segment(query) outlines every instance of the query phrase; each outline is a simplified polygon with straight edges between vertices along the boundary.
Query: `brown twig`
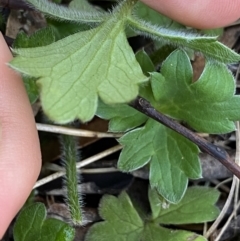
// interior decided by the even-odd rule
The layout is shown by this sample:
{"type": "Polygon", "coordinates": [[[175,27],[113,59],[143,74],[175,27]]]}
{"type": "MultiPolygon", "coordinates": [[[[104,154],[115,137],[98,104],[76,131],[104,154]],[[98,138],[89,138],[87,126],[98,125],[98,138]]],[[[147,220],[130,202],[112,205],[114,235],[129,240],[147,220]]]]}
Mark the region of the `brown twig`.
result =
{"type": "Polygon", "coordinates": [[[130,106],[166,126],[173,130],[182,135],[197,145],[203,152],[207,153],[212,156],[219,161],[229,170],[235,175],[239,178],[240,178],[240,166],[239,166],[234,162],[231,159],[227,153],[223,148],[217,146],[210,143],[204,139],[172,119],[155,110],[154,108],[148,101],[141,97],[137,97],[130,105],[130,106]]]}

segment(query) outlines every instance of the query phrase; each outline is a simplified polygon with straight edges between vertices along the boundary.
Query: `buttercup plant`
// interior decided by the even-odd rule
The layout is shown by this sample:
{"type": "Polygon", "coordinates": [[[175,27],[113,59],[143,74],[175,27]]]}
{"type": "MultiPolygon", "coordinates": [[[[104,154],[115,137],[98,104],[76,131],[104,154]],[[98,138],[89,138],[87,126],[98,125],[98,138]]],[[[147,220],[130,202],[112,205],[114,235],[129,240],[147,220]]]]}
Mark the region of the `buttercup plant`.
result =
{"type": "MultiPolygon", "coordinates": [[[[201,177],[201,168],[198,156],[200,149],[214,155],[215,147],[209,145],[197,137],[193,138],[183,134],[178,127],[166,125],[164,121],[159,121],[148,113],[151,108],[167,117],[171,123],[183,122],[198,132],[215,133],[227,133],[235,130],[234,121],[240,120],[240,98],[235,93],[235,86],[234,79],[226,64],[238,62],[240,58],[238,54],[217,41],[217,37],[205,35],[192,29],[187,29],[155,12],[142,3],[130,0],[119,1],[112,10],[107,12],[96,8],[82,0],[73,0],[67,8],[45,0],[27,0],[27,2],[45,14],[50,19],[48,27],[41,32],[38,37],[43,36],[48,32],[51,42],[37,47],[32,46],[21,48],[21,44],[12,50],[16,56],[9,66],[21,73],[38,88],[39,95],[44,113],[55,123],[65,124],[78,119],[83,122],[89,121],[96,115],[109,121],[109,129],[113,132],[125,132],[119,141],[123,146],[118,163],[118,168],[124,172],[130,172],[148,164],[150,186],[169,203],[173,205],[181,202],[187,189],[189,178],[196,179],[201,177]],[[165,59],[157,64],[161,66],[160,71],[156,71],[156,64],[146,52],[140,51],[135,54],[127,41],[127,34],[144,36],[153,40],[160,49],[171,45],[165,59]],[[193,70],[191,64],[190,55],[194,52],[204,55],[206,64],[200,78],[193,83],[193,70]],[[74,31],[66,36],[66,32],[61,35],[60,24],[72,24],[74,31]],[[135,100],[143,100],[149,103],[141,108],[137,107],[135,100]],[[59,26],[54,20],[60,21],[59,26]]],[[[225,153],[220,149],[218,158],[228,167],[227,157],[220,159],[225,153]]],[[[240,173],[238,167],[231,164],[230,170],[235,170],[236,175],[240,173]]],[[[125,193],[119,199],[128,199],[125,193]]]]}
{"type": "MultiPolygon", "coordinates": [[[[140,8],[148,8],[144,5],[131,1],[122,1],[110,12],[106,14],[98,13],[89,6],[85,12],[80,8],[71,9],[60,7],[53,3],[46,1],[31,0],[30,3],[40,10],[59,20],[66,20],[83,23],[94,24],[91,29],[75,33],[45,46],[34,48],[15,48],[14,52],[16,56],[11,63],[11,67],[26,75],[38,78],[37,84],[40,88],[40,96],[43,109],[47,116],[56,123],[68,123],[77,118],[84,122],[91,120],[96,113],[99,105],[99,97],[105,107],[104,112],[98,115],[111,120],[113,115],[118,109],[115,105],[124,105],[120,108],[126,108],[123,122],[125,126],[121,131],[133,130],[127,132],[120,140],[124,147],[118,166],[123,171],[131,171],[150,163],[150,184],[158,190],[169,202],[176,203],[180,201],[186,189],[189,178],[201,178],[201,170],[198,158],[198,148],[184,138],[155,122],[142,117],[135,123],[129,127],[129,124],[133,110],[124,103],[128,103],[139,95],[147,99],[159,111],[178,120],[184,121],[196,130],[211,133],[225,133],[235,130],[233,122],[240,119],[240,98],[234,94],[234,80],[225,63],[232,63],[240,60],[239,55],[218,42],[216,37],[202,35],[192,30],[166,28],[146,21],[136,15],[140,8]],[[125,30],[129,28],[138,33],[149,37],[164,44],[172,44],[176,48],[162,64],[161,74],[152,70],[149,77],[141,70],[146,68],[144,64],[140,65],[127,41],[125,30]],[[192,82],[192,69],[189,57],[185,51],[189,49],[203,53],[206,59],[206,63],[203,73],[195,83],[192,82]],[[143,153],[136,156],[140,147],[143,153]],[[146,122],[146,126],[139,128],[138,126],[146,122]],[[94,20],[88,21],[91,15],[94,20]]],[[[111,131],[119,131],[119,129],[111,129],[111,131]]]]}

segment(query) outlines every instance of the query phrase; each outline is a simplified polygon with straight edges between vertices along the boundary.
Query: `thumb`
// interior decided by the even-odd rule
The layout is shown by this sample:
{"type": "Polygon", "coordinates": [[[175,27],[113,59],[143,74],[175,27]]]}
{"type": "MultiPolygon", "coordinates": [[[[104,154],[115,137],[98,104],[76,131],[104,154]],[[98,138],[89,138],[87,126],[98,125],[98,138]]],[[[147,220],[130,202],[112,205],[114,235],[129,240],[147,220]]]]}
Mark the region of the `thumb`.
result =
{"type": "Polygon", "coordinates": [[[240,0],[220,0],[216,1],[210,0],[167,0],[169,1],[161,0],[141,0],[146,4],[165,15],[185,25],[190,26],[201,29],[216,28],[224,26],[237,20],[240,16],[240,0]]]}
{"type": "Polygon", "coordinates": [[[2,237],[9,224],[18,211],[22,206],[29,195],[36,180],[39,174],[41,161],[39,142],[33,115],[22,81],[19,75],[18,75],[5,64],[11,60],[12,56],[0,32],[0,238],[2,237]]]}

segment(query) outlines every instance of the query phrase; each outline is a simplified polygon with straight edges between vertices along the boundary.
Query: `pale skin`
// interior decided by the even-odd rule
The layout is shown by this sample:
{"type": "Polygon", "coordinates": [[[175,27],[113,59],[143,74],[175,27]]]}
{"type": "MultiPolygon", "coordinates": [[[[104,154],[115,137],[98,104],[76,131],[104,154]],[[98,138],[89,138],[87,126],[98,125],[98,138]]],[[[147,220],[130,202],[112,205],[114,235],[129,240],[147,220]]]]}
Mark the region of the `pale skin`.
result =
{"type": "MultiPolygon", "coordinates": [[[[20,76],[10,69],[6,64],[12,57],[10,52],[0,33],[0,238],[3,236],[12,219],[23,205],[29,195],[36,180],[39,174],[41,165],[41,156],[37,132],[31,108],[25,91],[20,76]]],[[[142,0],[146,3],[157,10],[186,25],[198,28],[214,28],[226,25],[236,20],[240,17],[240,0],[220,0],[216,1],[208,0],[148,0],[142,0]]]]}

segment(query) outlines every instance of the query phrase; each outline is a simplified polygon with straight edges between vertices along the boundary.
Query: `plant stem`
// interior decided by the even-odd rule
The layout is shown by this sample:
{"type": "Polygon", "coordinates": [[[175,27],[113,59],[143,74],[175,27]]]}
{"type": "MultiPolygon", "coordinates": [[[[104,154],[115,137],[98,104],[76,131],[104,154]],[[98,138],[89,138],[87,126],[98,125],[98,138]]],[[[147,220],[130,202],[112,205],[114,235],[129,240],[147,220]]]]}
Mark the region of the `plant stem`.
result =
{"type": "Polygon", "coordinates": [[[76,138],[71,136],[66,135],[62,135],[61,138],[61,142],[63,150],[63,154],[62,159],[64,163],[66,169],[66,173],[65,184],[67,192],[67,200],[66,198],[67,203],[71,216],[72,221],[74,225],[81,225],[83,222],[83,216],[81,208],[81,195],[78,191],[78,176],[76,168],[77,161],[79,158],[78,154],[76,138]]]}
{"type": "Polygon", "coordinates": [[[130,106],[164,125],[182,135],[197,145],[200,149],[202,151],[212,156],[219,161],[230,171],[239,178],[240,178],[240,166],[239,166],[234,162],[231,159],[227,153],[224,149],[211,143],[210,143],[204,139],[172,119],[155,110],[153,106],[145,99],[141,97],[137,97],[131,104],[130,102],[130,106]]]}

